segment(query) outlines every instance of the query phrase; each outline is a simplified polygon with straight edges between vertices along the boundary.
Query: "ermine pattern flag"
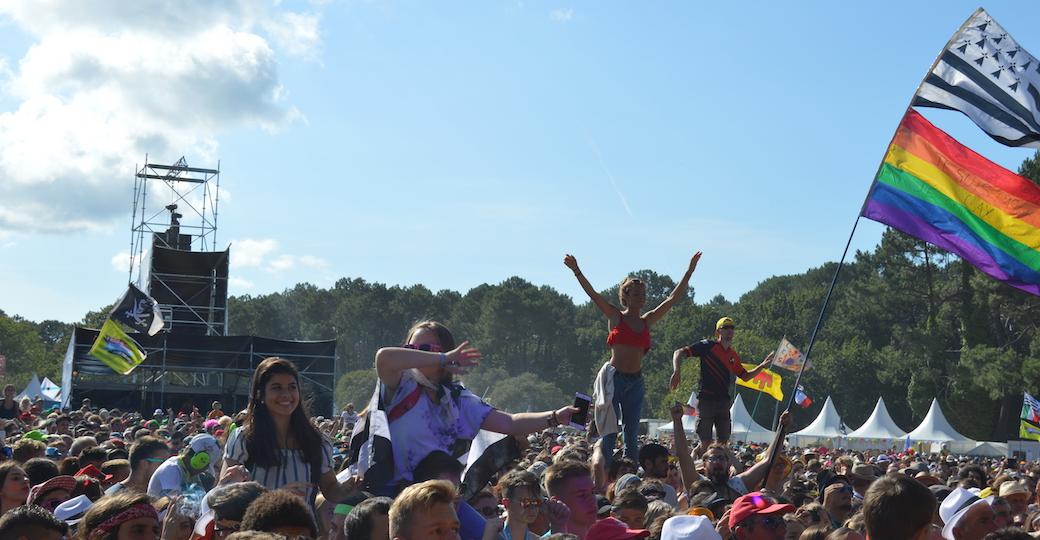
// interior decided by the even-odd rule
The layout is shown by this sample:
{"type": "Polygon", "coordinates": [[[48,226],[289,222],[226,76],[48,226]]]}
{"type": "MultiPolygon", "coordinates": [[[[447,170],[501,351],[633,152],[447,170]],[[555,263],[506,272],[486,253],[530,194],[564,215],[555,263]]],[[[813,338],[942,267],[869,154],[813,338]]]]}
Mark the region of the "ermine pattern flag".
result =
{"type": "Polygon", "coordinates": [[[1019,45],[985,10],[979,9],[953,38],[948,47],[941,53],[938,63],[925,79],[914,100],[913,105],[955,110],[963,113],[994,139],[1008,146],[1040,148],[1040,61],[1019,45]]]}

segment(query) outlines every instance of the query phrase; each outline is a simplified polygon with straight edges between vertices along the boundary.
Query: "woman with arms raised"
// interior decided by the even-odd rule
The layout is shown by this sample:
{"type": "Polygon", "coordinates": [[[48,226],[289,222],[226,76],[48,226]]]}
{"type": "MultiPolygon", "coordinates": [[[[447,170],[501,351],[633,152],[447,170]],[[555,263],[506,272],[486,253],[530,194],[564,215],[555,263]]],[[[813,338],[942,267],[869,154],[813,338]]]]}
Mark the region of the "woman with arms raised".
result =
{"type": "MultiPolygon", "coordinates": [[[[411,482],[416,465],[431,452],[442,451],[457,457],[461,448],[481,430],[511,435],[524,435],[568,423],[576,409],[570,406],[551,411],[513,414],[495,409],[458,383],[453,378],[480,364],[481,353],[466,342],[456,345],[454,337],[444,325],[433,321],[423,321],[410,328],[403,346],[382,348],[376,353],[375,364],[379,381],[378,398],[387,421],[392,444],[394,469],[389,487],[391,491],[399,490],[411,482]]],[[[370,478],[366,475],[366,485],[370,485],[370,478]]]]}
{"type": "Polygon", "coordinates": [[[646,285],[641,279],[626,277],[621,283],[619,289],[620,307],[614,305],[596,291],[581,271],[575,257],[569,254],[564,257],[564,264],[573,271],[579,283],[599,310],[608,318],[610,331],[606,340],[612,356],[598,374],[594,385],[596,397],[596,424],[602,439],[602,450],[607,463],[612,459],[617,435],[617,422],[619,415],[623,426],[625,456],[638,462],[638,431],[645,391],[645,384],[641,372],[643,359],[651,347],[650,328],[662,318],[678,300],[686,295],[688,284],[702,254],[697,251],[690,260],[687,271],[666,299],[649,312],[642,313],[646,300],[646,285]]]}

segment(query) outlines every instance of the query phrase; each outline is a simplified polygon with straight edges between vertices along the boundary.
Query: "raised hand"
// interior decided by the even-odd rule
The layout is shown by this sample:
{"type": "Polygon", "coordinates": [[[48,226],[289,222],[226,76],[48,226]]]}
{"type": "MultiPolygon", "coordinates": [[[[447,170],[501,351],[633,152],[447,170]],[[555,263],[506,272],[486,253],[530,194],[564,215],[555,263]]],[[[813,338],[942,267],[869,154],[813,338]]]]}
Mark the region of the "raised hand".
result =
{"type": "Polygon", "coordinates": [[[465,341],[453,350],[445,354],[446,361],[445,368],[450,372],[457,375],[465,374],[469,368],[479,366],[482,353],[476,348],[469,347],[469,341],[465,341]]]}
{"type": "Polygon", "coordinates": [[[564,264],[570,269],[574,272],[579,272],[579,268],[577,260],[574,256],[570,254],[566,254],[564,258],[564,264]]]}
{"type": "Polygon", "coordinates": [[[557,410],[556,412],[556,416],[561,426],[570,424],[573,414],[577,413],[578,409],[572,406],[568,406],[557,410]]]}
{"type": "Polygon", "coordinates": [[[557,498],[553,497],[545,501],[545,507],[549,519],[551,531],[564,531],[571,513],[569,507],[557,498]]]}
{"type": "Polygon", "coordinates": [[[698,251],[692,257],[689,264],[689,269],[688,269],[691,273],[695,270],[698,263],[702,255],[702,252],[698,251]]]}
{"type": "Polygon", "coordinates": [[[669,408],[670,415],[673,421],[680,421],[684,413],[684,406],[677,401],[669,408]]]}

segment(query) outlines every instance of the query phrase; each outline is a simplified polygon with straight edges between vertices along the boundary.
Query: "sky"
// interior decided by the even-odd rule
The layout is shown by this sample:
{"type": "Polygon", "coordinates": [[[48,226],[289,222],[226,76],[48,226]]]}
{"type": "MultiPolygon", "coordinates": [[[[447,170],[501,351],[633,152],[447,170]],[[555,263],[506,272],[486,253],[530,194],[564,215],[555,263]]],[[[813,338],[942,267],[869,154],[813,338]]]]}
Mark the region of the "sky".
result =
{"type": "MultiPolygon", "coordinates": [[[[307,282],[327,288],[343,277],[458,291],[516,276],[586,300],[562,258],[572,252],[595,287],[605,289],[639,268],[679,277],[695,250],[705,253],[692,280],[699,302],[720,294],[733,301],[770,276],[797,273],[839,259],[885,148],[922,77],[944,45],[978,4],[959,0],[851,2],[485,2],[293,1],[8,0],[0,4],[0,310],[29,319],[73,322],[120,297],[128,279],[133,173],[142,162],[173,163],[183,155],[190,166],[221,169],[217,245],[231,245],[231,294],[262,295],[307,282]]],[[[925,110],[926,116],[956,139],[1013,170],[1033,152],[998,145],[957,112],[925,110]]],[[[984,6],[1023,47],[1040,55],[1040,2],[1003,1],[984,6]]],[[[852,248],[872,250],[884,227],[861,219],[852,248]]]]}

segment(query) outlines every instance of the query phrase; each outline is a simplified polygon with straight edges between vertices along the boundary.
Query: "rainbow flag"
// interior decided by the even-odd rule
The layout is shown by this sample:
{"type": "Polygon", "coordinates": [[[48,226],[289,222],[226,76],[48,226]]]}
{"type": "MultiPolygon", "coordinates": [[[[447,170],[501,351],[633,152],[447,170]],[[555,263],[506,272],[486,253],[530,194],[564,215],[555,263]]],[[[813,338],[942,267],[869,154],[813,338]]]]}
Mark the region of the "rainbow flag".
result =
{"type": "Polygon", "coordinates": [[[1040,295],[1040,186],[995,164],[959,143],[911,109],[907,113],[900,125],[864,206],[862,215],[956,254],[993,278],[1035,295],[1040,295]]]}

